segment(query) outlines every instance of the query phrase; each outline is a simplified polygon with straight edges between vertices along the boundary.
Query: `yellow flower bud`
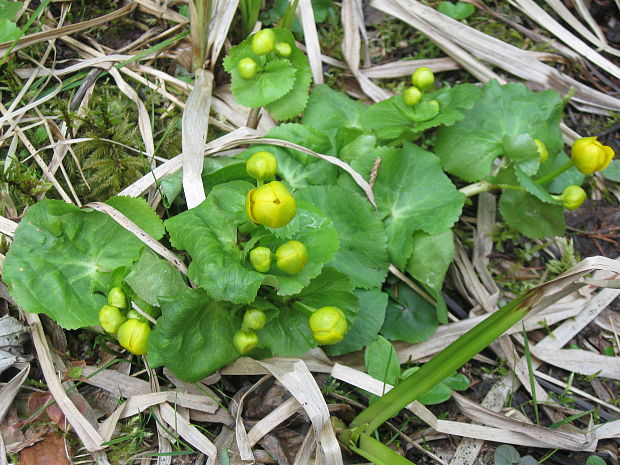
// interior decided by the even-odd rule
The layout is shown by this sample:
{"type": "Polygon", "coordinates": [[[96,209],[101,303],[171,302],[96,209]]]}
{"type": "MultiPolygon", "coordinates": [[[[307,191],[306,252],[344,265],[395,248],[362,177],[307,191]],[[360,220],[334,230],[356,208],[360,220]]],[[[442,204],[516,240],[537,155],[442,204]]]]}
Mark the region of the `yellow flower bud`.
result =
{"type": "Polygon", "coordinates": [[[251,43],[251,49],[254,54],[259,55],[263,55],[271,52],[274,48],[276,40],[275,33],[270,29],[263,29],[254,34],[251,43]]]}
{"type": "Polygon", "coordinates": [[[137,319],[129,319],[119,327],[117,334],[117,338],[121,346],[122,346],[130,352],[137,355],[143,355],[147,353],[148,347],[148,338],[151,331],[149,324],[137,319]]]}
{"type": "Polygon", "coordinates": [[[272,153],[265,151],[260,151],[253,154],[246,162],[246,170],[248,175],[260,181],[275,177],[277,169],[277,159],[272,153]]]}
{"type": "Polygon", "coordinates": [[[237,66],[237,69],[240,76],[245,79],[249,79],[253,78],[256,74],[258,69],[258,64],[251,58],[247,57],[240,60],[237,66]]]}
{"type": "Polygon", "coordinates": [[[427,67],[421,67],[416,70],[412,75],[411,80],[413,85],[423,91],[433,86],[435,80],[434,73],[427,67]]]}
{"type": "Polygon", "coordinates": [[[258,343],[258,337],[256,333],[252,330],[248,329],[240,329],[235,332],[233,339],[233,343],[236,349],[242,354],[248,353],[256,347],[258,343]]]}
{"type": "Polygon", "coordinates": [[[582,173],[588,175],[603,170],[609,165],[615,154],[611,147],[602,145],[595,137],[582,137],[574,142],[571,149],[571,159],[575,167],[582,173]]]}
{"type": "Polygon", "coordinates": [[[253,308],[254,309],[248,309],[244,314],[242,324],[242,328],[257,331],[261,329],[265,326],[267,319],[266,314],[261,310],[253,308]]]}
{"type": "Polygon", "coordinates": [[[269,248],[260,246],[253,249],[249,252],[250,261],[257,272],[258,271],[264,273],[270,270],[271,262],[271,251],[269,248]]]}
{"type": "Polygon", "coordinates": [[[284,42],[277,42],[275,45],[275,50],[276,54],[283,57],[287,57],[291,55],[292,51],[291,47],[288,43],[284,42]]]}
{"type": "Polygon", "coordinates": [[[277,260],[275,265],[282,271],[291,275],[295,275],[302,271],[308,261],[308,251],[304,244],[298,241],[293,240],[285,243],[276,249],[275,254],[277,260]]]}
{"type": "Polygon", "coordinates": [[[122,313],[116,306],[105,305],[100,308],[99,314],[99,322],[102,328],[108,333],[112,334],[116,334],[120,326],[126,321],[126,317],[122,313]]]}
{"type": "Polygon", "coordinates": [[[569,210],[576,210],[583,204],[587,197],[586,191],[580,187],[576,185],[569,185],[564,189],[562,195],[559,197],[562,201],[565,208],[569,210]]]}
{"type": "Polygon", "coordinates": [[[348,327],[345,315],[339,308],[331,306],[326,306],[317,310],[310,316],[309,323],[310,328],[313,334],[313,338],[320,344],[326,345],[335,344],[343,339],[348,327]]]}
{"type": "Polygon", "coordinates": [[[274,228],[278,228],[287,225],[294,217],[296,213],[296,204],[295,200],[284,184],[278,181],[272,181],[248,192],[246,199],[246,213],[252,222],[274,228]]]}
{"type": "Polygon", "coordinates": [[[539,155],[539,157],[540,163],[544,163],[547,161],[548,157],[548,152],[545,145],[542,141],[538,139],[534,139],[534,141],[537,147],[537,151],[539,155]]]}
{"type": "Polygon", "coordinates": [[[123,288],[118,287],[114,287],[109,291],[108,298],[108,305],[122,309],[127,309],[127,299],[125,294],[122,289],[123,288]]]}
{"type": "Polygon", "coordinates": [[[409,106],[414,106],[420,102],[422,98],[422,92],[416,87],[410,87],[403,92],[403,99],[405,104],[409,106]]]}

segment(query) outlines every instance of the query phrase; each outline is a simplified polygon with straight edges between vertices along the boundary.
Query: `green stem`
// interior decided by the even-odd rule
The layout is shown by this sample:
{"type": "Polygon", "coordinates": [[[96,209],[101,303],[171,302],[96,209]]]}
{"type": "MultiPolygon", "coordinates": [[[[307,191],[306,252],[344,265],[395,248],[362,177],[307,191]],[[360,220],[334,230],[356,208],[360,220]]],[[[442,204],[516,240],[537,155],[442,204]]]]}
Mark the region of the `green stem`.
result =
{"type": "Polygon", "coordinates": [[[458,190],[462,193],[467,197],[471,197],[478,194],[485,192],[489,192],[495,188],[495,186],[487,181],[478,181],[480,182],[473,183],[458,190]]]}
{"type": "Polygon", "coordinates": [[[562,166],[551,173],[535,181],[539,184],[544,185],[550,182],[558,176],[563,173],[569,169],[574,165],[570,159],[567,163],[562,166]]]}
{"type": "Polygon", "coordinates": [[[358,446],[351,442],[348,445],[351,450],[376,465],[415,465],[414,463],[406,459],[390,448],[367,434],[363,433],[359,435],[358,446]]]}
{"type": "Polygon", "coordinates": [[[300,311],[309,317],[316,311],[316,309],[300,302],[296,301],[292,304],[292,308],[296,310],[300,311]]]}
{"type": "Polygon", "coordinates": [[[405,380],[372,405],[362,411],[352,422],[352,426],[367,425],[363,432],[370,434],[392,417],[398,414],[400,410],[427,392],[450,374],[462,366],[525,316],[539,299],[539,293],[535,291],[529,291],[507,304],[484,320],[451,344],[426,363],[413,375],[405,380]]]}
{"type": "Polygon", "coordinates": [[[495,185],[483,180],[469,185],[464,187],[458,191],[462,193],[467,197],[471,197],[478,194],[486,192],[490,192],[494,190],[500,189],[509,190],[515,190],[525,192],[525,189],[521,186],[517,186],[506,184],[499,184],[495,185]]]}

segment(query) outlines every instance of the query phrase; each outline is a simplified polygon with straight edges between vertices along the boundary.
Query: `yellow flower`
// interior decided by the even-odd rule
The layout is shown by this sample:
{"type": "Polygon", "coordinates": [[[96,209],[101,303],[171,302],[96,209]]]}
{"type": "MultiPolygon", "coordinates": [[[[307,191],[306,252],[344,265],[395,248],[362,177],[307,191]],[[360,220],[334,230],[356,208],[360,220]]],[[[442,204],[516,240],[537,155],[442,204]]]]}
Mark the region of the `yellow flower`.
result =
{"type": "Polygon", "coordinates": [[[259,55],[263,55],[268,53],[274,50],[276,40],[275,33],[270,29],[264,29],[255,33],[251,41],[251,49],[254,54],[259,55]]]}
{"type": "Polygon", "coordinates": [[[257,272],[258,271],[264,273],[268,271],[271,265],[271,251],[269,248],[260,246],[253,249],[249,252],[250,261],[257,272]]]}
{"type": "Polygon", "coordinates": [[[254,308],[245,311],[242,323],[242,327],[245,329],[253,330],[257,331],[261,329],[265,326],[267,319],[266,314],[261,310],[254,308]]]}
{"type": "Polygon", "coordinates": [[[412,75],[411,80],[413,85],[423,91],[433,86],[435,80],[434,73],[427,67],[419,67],[412,75]]]}
{"type": "Polygon", "coordinates": [[[256,347],[258,343],[258,337],[255,332],[249,329],[240,329],[235,332],[233,339],[233,343],[236,349],[242,354],[248,353],[256,347]]]}
{"type": "Polygon", "coordinates": [[[148,347],[148,338],[151,331],[149,324],[137,319],[129,319],[119,327],[117,334],[117,338],[121,346],[122,346],[130,352],[137,355],[143,355],[147,353],[148,347]]]}
{"type": "Polygon", "coordinates": [[[122,309],[127,309],[127,299],[125,294],[121,287],[114,287],[109,291],[108,296],[108,305],[122,309]]]}
{"type": "Polygon", "coordinates": [[[100,308],[99,314],[99,322],[102,328],[108,333],[112,334],[116,334],[120,326],[126,321],[126,317],[122,313],[116,306],[105,305],[100,308]]]}
{"type": "Polygon", "coordinates": [[[246,162],[246,170],[248,175],[260,181],[275,177],[277,169],[277,159],[272,153],[265,151],[260,151],[253,154],[246,162]]]}
{"type": "Polygon", "coordinates": [[[279,269],[290,275],[295,275],[302,271],[308,261],[308,251],[304,244],[298,241],[293,240],[285,243],[276,249],[275,255],[277,260],[276,265],[279,269]]]}
{"type": "Polygon", "coordinates": [[[326,345],[335,344],[343,339],[348,327],[345,315],[339,308],[331,306],[326,306],[317,310],[310,316],[309,323],[310,328],[313,334],[313,338],[320,344],[326,345]]]}
{"type": "Polygon", "coordinates": [[[612,148],[601,144],[596,137],[582,137],[574,142],[571,149],[571,159],[575,167],[584,174],[588,175],[603,170],[609,165],[615,154],[612,148]]]}
{"type": "Polygon", "coordinates": [[[274,228],[278,228],[287,225],[294,217],[296,213],[296,204],[295,200],[284,184],[278,181],[272,181],[248,192],[246,199],[246,213],[252,222],[274,228]]]}
{"type": "Polygon", "coordinates": [[[548,157],[548,152],[546,148],[546,145],[542,141],[538,139],[534,139],[534,141],[537,147],[537,149],[539,156],[540,163],[544,163],[547,161],[548,157]]]}
{"type": "Polygon", "coordinates": [[[587,197],[586,191],[580,187],[576,185],[569,185],[564,189],[562,194],[561,199],[565,208],[569,210],[576,210],[583,204],[587,197]]]}

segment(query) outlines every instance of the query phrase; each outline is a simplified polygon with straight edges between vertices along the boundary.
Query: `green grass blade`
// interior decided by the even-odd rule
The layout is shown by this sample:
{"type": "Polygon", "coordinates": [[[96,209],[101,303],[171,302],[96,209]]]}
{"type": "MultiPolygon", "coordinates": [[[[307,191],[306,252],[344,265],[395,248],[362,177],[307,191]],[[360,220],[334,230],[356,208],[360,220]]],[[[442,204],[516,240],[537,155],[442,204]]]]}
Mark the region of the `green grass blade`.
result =
{"type": "Polygon", "coordinates": [[[414,463],[408,460],[381,442],[366,434],[363,433],[359,435],[358,446],[349,443],[351,450],[376,465],[415,465],[414,463]]]}
{"type": "Polygon", "coordinates": [[[372,405],[362,411],[352,422],[352,427],[366,425],[364,432],[370,434],[386,421],[397,414],[402,409],[425,393],[467,362],[525,316],[542,295],[540,291],[533,290],[526,293],[507,304],[474,327],[435,356],[418,370],[415,374],[405,380],[372,405]]]}
{"type": "Polygon", "coordinates": [[[534,376],[534,371],[532,366],[531,351],[530,353],[529,342],[524,324],[522,322],[523,328],[524,347],[528,370],[530,385],[531,392],[533,401],[533,405],[535,414],[536,424],[540,424],[539,411],[536,392],[536,386],[534,376]]]}

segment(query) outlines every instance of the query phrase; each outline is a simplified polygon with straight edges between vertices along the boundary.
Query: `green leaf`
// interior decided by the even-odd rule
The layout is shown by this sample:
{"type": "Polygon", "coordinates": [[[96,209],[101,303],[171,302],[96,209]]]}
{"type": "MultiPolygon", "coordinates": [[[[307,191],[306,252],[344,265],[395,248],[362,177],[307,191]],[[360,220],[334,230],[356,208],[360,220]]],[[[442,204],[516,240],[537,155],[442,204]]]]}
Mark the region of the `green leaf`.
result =
{"type": "Polygon", "coordinates": [[[562,235],[566,227],[564,220],[563,210],[563,206],[548,204],[527,193],[511,190],[505,190],[502,194],[499,204],[499,210],[507,225],[528,237],[534,239],[540,239],[550,236],[562,235]]]}
{"type": "Polygon", "coordinates": [[[533,457],[529,455],[523,457],[521,457],[518,463],[518,465],[539,465],[539,462],[533,457]]]}
{"type": "Polygon", "coordinates": [[[514,161],[520,170],[529,176],[533,176],[538,171],[540,164],[540,156],[538,152],[537,146],[532,137],[528,134],[519,134],[515,135],[505,135],[503,141],[503,150],[508,160],[514,161]]]}
{"type": "Polygon", "coordinates": [[[365,365],[367,373],[374,378],[394,386],[400,374],[400,365],[398,355],[392,344],[382,336],[378,336],[365,350],[365,365]]]}
{"type": "Polygon", "coordinates": [[[474,5],[460,1],[455,3],[444,1],[439,4],[438,9],[440,12],[456,20],[460,20],[465,19],[475,13],[475,9],[474,5]]]}
{"type": "Polygon", "coordinates": [[[288,93],[293,87],[295,83],[295,78],[296,70],[287,59],[278,59],[266,63],[263,71],[259,72],[251,79],[245,79],[240,76],[236,67],[231,70],[232,82],[231,89],[238,103],[245,106],[253,108],[264,106],[277,100],[288,93]]]}
{"type": "Polygon", "coordinates": [[[400,285],[387,291],[391,297],[388,304],[384,322],[381,332],[388,340],[396,340],[408,342],[413,344],[427,340],[434,332],[438,326],[437,313],[435,308],[408,287],[404,285],[400,285]]]}
{"type": "MultiPolygon", "coordinates": [[[[23,2],[17,1],[12,1],[0,0],[0,19],[14,20],[17,14],[23,6],[23,2]]],[[[0,26],[0,30],[4,30],[1,28],[0,26]]]]}
{"type": "Polygon", "coordinates": [[[388,261],[386,240],[384,227],[369,202],[359,194],[338,186],[309,187],[295,192],[299,197],[315,205],[330,218],[339,234],[340,242],[340,249],[333,258],[332,266],[349,276],[355,286],[367,289],[381,286],[387,275],[388,261]]]}
{"type": "Polygon", "coordinates": [[[513,446],[509,445],[502,445],[497,447],[494,453],[494,457],[495,465],[510,465],[518,463],[520,456],[517,450],[513,446]]]}
{"type": "Polygon", "coordinates": [[[241,181],[236,181],[216,187],[208,198],[198,206],[167,220],[165,224],[170,236],[171,244],[177,249],[187,251],[192,259],[188,269],[188,277],[196,284],[206,289],[215,300],[226,300],[237,303],[249,303],[253,301],[265,276],[249,268],[242,258],[242,252],[237,244],[237,223],[226,216],[215,204],[213,195],[219,192],[228,199],[231,208],[237,209],[240,213],[244,211],[245,195],[252,185],[241,181]]]}
{"type": "MultiPolygon", "coordinates": [[[[317,345],[309,328],[308,315],[298,309],[287,306],[281,306],[279,315],[258,332],[259,338],[259,347],[269,349],[273,355],[290,356],[300,356],[317,345]]],[[[326,306],[336,306],[344,312],[348,321],[354,321],[359,309],[358,297],[353,293],[353,287],[347,276],[327,266],[318,277],[312,280],[308,286],[294,298],[303,304],[316,309],[326,306]]]]}
{"type": "Polygon", "coordinates": [[[309,87],[312,80],[312,72],[307,58],[305,54],[299,50],[292,35],[289,31],[281,29],[274,29],[277,41],[291,44],[292,53],[288,58],[296,70],[294,85],[290,91],[279,99],[268,104],[266,107],[272,117],[278,120],[288,120],[302,113],[306,107],[308,101],[309,87]]]}
{"type": "Polygon", "coordinates": [[[6,18],[0,18],[0,42],[12,41],[20,38],[23,34],[20,28],[14,23],[10,20],[6,18]]]}
{"type": "Polygon", "coordinates": [[[341,127],[357,128],[362,129],[360,118],[366,107],[363,103],[352,100],[344,94],[334,90],[325,85],[318,85],[313,90],[310,96],[302,121],[305,124],[313,127],[334,138],[336,133],[341,127]]]}
{"type": "Polygon", "coordinates": [[[455,249],[452,231],[448,230],[435,235],[429,235],[421,231],[415,232],[412,237],[412,253],[407,264],[406,271],[420,283],[424,288],[437,302],[437,315],[440,322],[444,324],[447,323],[447,309],[443,298],[441,292],[445,276],[454,256],[455,249]]]}
{"type": "Polygon", "coordinates": [[[483,95],[472,109],[465,112],[465,118],[452,126],[439,129],[435,149],[446,171],[467,181],[474,182],[490,174],[495,158],[503,154],[504,149],[503,144],[505,136],[514,136],[527,133],[532,139],[539,139],[546,145],[550,158],[563,149],[563,142],[559,125],[563,108],[562,99],[556,91],[532,92],[522,83],[510,83],[502,86],[495,81],[491,81],[484,86],[483,95]]]}
{"type": "Polygon", "coordinates": [[[442,125],[449,126],[464,118],[463,110],[471,108],[479,97],[481,92],[479,88],[471,84],[462,84],[451,88],[445,88],[425,95],[424,101],[412,107],[405,104],[402,95],[397,95],[368,107],[367,111],[363,114],[361,119],[363,127],[374,130],[379,138],[386,139],[396,139],[405,133],[414,135],[430,128],[442,125]],[[437,114],[435,107],[427,102],[435,98],[440,104],[440,110],[437,114]]]}
{"type": "Polygon", "coordinates": [[[620,160],[612,160],[609,166],[604,170],[600,173],[604,176],[603,177],[611,181],[620,182],[620,160]]]}
{"type": "Polygon", "coordinates": [[[377,139],[375,135],[364,133],[356,129],[346,128],[342,128],[342,131],[338,131],[336,138],[342,134],[344,139],[340,142],[345,142],[344,135],[345,131],[349,131],[350,135],[353,131],[357,135],[352,139],[348,140],[339,147],[341,147],[338,152],[338,157],[349,163],[358,157],[359,153],[366,153],[375,150],[377,145],[377,139]]]}
{"type": "MultiPolygon", "coordinates": [[[[442,403],[448,400],[452,395],[452,391],[462,391],[467,389],[470,384],[469,378],[465,375],[454,372],[453,374],[445,378],[438,384],[433,387],[423,395],[418,398],[419,402],[425,405],[434,405],[442,403]]],[[[417,372],[420,368],[419,366],[415,366],[404,371],[400,377],[401,381],[405,379],[417,372]]]]}
{"type": "Polygon", "coordinates": [[[221,302],[215,302],[203,290],[186,288],[174,298],[168,297],[160,298],[162,314],[149,338],[148,362],[154,367],[165,365],[178,377],[187,382],[198,381],[241,356],[232,343],[234,332],[241,326],[241,317],[236,315],[221,302]]]}
{"type": "Polygon", "coordinates": [[[24,310],[34,313],[44,313],[57,321],[63,328],[70,329],[98,325],[98,314],[100,307],[106,303],[106,295],[109,290],[113,271],[120,267],[129,266],[137,259],[144,245],[133,235],[108,216],[100,212],[83,210],[73,205],[57,200],[43,200],[27,210],[15,233],[14,240],[5,260],[3,277],[15,302],[24,310]]]}
{"type": "Polygon", "coordinates": [[[155,239],[158,240],[164,236],[165,230],[163,222],[155,212],[144,199],[125,196],[117,196],[108,199],[105,203],[115,208],[155,239]]]}
{"type": "Polygon", "coordinates": [[[131,270],[125,279],[126,282],[138,296],[148,303],[155,306],[159,305],[158,298],[162,296],[173,296],[180,292],[187,286],[181,273],[167,261],[160,258],[148,249],[144,248],[137,263],[133,265],[131,270]]]}
{"type": "Polygon", "coordinates": [[[606,462],[600,457],[596,455],[592,455],[587,458],[586,463],[585,465],[606,465],[606,462]]]}
{"type": "Polygon", "coordinates": [[[378,289],[372,289],[370,290],[356,290],[355,294],[359,297],[360,307],[359,313],[350,327],[343,340],[337,344],[323,347],[326,353],[331,356],[343,355],[355,351],[360,350],[375,340],[384,322],[386,308],[389,296],[378,289]]]}
{"type": "Polygon", "coordinates": [[[545,203],[553,204],[558,205],[562,203],[554,199],[544,186],[536,182],[529,176],[516,166],[515,171],[518,182],[526,191],[545,203]]]}
{"type": "MultiPolygon", "coordinates": [[[[294,189],[313,185],[334,184],[339,174],[338,167],[322,159],[298,151],[277,146],[261,146],[249,148],[243,155],[249,155],[261,150],[271,151],[276,156],[278,163],[278,175],[283,179],[294,189]]],[[[305,147],[318,153],[328,154],[333,151],[329,139],[321,132],[309,126],[298,124],[282,124],[269,131],[267,137],[289,141],[305,147]]]]}
{"type": "Polygon", "coordinates": [[[401,269],[406,265],[412,250],[411,238],[414,231],[421,230],[429,234],[438,234],[450,228],[459,218],[465,199],[464,195],[460,193],[444,173],[436,156],[414,145],[406,143],[401,151],[387,151],[383,153],[374,188],[379,214],[385,225],[388,241],[388,249],[392,262],[401,269]]]}

